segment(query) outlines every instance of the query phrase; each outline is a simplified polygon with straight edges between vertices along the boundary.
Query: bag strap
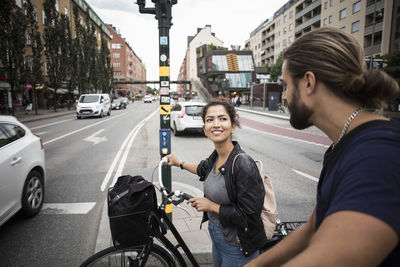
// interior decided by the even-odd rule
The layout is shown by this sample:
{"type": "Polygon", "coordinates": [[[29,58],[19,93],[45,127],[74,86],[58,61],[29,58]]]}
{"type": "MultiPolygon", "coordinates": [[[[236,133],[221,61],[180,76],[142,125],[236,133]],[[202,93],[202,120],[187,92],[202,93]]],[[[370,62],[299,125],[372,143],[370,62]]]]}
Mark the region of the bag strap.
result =
{"type": "Polygon", "coordinates": [[[155,219],[158,225],[162,235],[165,235],[167,232],[166,226],[163,224],[159,216],[152,210],[151,212],[150,210],[150,216],[155,219]]]}
{"type": "Polygon", "coordinates": [[[110,202],[109,207],[111,207],[116,203],[124,196],[127,194],[128,194],[129,190],[128,189],[124,191],[113,198],[110,202]]]}

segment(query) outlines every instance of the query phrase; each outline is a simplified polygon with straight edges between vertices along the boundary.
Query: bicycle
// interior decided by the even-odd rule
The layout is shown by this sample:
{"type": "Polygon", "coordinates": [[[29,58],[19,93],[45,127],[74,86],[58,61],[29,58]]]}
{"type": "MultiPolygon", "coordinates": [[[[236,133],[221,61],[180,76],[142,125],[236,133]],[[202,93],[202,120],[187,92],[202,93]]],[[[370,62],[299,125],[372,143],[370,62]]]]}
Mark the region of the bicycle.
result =
{"type": "MultiPolygon", "coordinates": [[[[193,197],[178,190],[170,192],[165,188],[162,182],[162,166],[168,164],[168,159],[163,157],[158,166],[159,170],[159,174],[158,178],[161,192],[163,196],[162,201],[158,206],[158,210],[161,215],[161,222],[166,225],[173,235],[178,243],[175,247],[165,235],[156,238],[151,237],[147,243],[143,245],[120,249],[113,246],[100,251],[91,256],[81,264],[81,267],[98,266],[158,266],[168,267],[183,266],[188,266],[179,250],[180,247],[186,255],[191,265],[196,267],[200,266],[194,257],[192,253],[171,221],[165,212],[166,205],[171,203],[176,206],[186,200],[188,200],[193,197]],[[157,239],[163,246],[154,243],[154,239],[157,239]]],[[[280,241],[300,224],[305,222],[278,222],[274,236],[266,245],[262,250],[265,251],[280,241]]]]}

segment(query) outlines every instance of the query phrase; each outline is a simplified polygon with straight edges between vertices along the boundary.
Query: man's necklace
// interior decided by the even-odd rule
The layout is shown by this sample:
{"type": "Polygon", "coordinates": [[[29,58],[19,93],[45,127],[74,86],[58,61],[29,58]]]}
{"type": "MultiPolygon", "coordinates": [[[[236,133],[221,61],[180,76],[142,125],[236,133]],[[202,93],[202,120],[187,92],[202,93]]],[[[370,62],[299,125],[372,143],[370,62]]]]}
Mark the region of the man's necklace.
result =
{"type": "MultiPolygon", "coordinates": [[[[346,133],[352,121],[356,118],[359,113],[363,111],[363,109],[364,108],[360,107],[350,115],[346,123],[343,128],[339,137],[336,143],[337,145],[346,133]]],[[[335,145],[336,144],[333,144],[333,148],[335,145]]]]}

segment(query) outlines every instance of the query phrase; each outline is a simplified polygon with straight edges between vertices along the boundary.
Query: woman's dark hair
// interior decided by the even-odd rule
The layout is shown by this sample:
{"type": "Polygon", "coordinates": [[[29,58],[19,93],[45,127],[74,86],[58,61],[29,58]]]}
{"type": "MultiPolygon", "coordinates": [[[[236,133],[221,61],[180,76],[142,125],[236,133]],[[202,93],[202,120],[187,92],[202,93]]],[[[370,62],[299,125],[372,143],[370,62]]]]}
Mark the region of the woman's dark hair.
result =
{"type": "Polygon", "coordinates": [[[395,97],[399,94],[399,86],[396,81],[382,70],[368,70],[366,66],[364,53],[362,48],[353,36],[342,31],[342,30],[330,27],[322,27],[306,34],[302,36],[298,39],[284,52],[283,57],[287,71],[296,84],[304,75],[308,71],[313,72],[316,77],[317,81],[321,81],[328,89],[336,95],[342,98],[366,108],[382,108],[385,102],[395,97]]]}
{"type": "Polygon", "coordinates": [[[201,115],[204,123],[205,123],[205,117],[209,107],[214,106],[221,105],[224,107],[230,118],[232,125],[237,125],[235,126],[240,127],[239,119],[239,115],[236,112],[235,108],[230,99],[229,99],[225,97],[217,97],[219,98],[214,98],[209,101],[204,107],[201,115]]]}

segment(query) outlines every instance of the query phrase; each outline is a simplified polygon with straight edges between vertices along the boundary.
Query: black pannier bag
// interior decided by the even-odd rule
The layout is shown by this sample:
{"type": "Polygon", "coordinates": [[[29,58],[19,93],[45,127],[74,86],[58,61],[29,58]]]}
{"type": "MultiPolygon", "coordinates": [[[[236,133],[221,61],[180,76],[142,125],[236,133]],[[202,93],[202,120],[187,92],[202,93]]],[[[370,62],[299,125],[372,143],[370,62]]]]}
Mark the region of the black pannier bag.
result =
{"type": "Polygon", "coordinates": [[[166,232],[165,227],[160,221],[157,209],[157,201],[155,189],[153,184],[145,179],[141,176],[135,176],[125,175],[119,177],[115,185],[108,190],[108,213],[112,238],[114,247],[119,248],[124,248],[133,246],[144,245],[150,240],[151,236],[158,237],[166,232]]]}

